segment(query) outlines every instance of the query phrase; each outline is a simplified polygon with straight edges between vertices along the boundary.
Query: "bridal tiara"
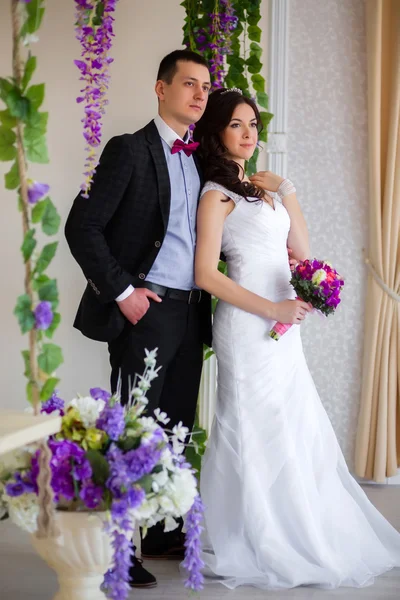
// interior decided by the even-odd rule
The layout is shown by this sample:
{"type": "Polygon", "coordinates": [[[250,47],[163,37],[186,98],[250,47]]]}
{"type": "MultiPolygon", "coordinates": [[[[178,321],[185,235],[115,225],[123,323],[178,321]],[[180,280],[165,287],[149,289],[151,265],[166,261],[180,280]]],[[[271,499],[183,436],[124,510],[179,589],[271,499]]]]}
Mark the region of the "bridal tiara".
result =
{"type": "Polygon", "coordinates": [[[241,94],[239,95],[243,95],[243,94],[242,90],[236,87],[232,87],[232,88],[227,89],[222,92],[221,95],[223,95],[229,92],[235,92],[241,94]]]}

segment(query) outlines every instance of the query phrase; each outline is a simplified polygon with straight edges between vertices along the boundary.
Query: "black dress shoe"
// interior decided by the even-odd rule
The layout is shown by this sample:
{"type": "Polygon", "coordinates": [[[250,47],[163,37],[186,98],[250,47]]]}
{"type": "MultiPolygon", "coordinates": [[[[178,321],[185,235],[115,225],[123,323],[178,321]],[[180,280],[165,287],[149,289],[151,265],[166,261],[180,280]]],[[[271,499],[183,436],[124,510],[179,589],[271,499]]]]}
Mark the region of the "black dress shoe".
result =
{"type": "Polygon", "coordinates": [[[141,555],[144,559],[151,560],[183,560],[185,556],[185,549],[184,545],[185,537],[182,532],[177,532],[173,540],[168,540],[170,544],[152,545],[146,544],[146,539],[142,541],[142,550],[141,555]]]}
{"type": "Polygon", "coordinates": [[[131,566],[129,570],[130,580],[129,585],[133,588],[152,588],[157,586],[157,581],[155,577],[143,567],[142,560],[133,556],[131,560],[131,566]]]}

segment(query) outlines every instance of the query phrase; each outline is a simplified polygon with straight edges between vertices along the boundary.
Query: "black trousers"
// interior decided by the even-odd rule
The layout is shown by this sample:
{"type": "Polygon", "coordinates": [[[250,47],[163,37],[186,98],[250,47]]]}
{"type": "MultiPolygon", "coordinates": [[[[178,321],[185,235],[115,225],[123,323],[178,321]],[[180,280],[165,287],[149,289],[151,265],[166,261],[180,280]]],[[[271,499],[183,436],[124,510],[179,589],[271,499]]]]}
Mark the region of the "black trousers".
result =
{"type": "MultiPolygon", "coordinates": [[[[180,421],[191,430],[194,423],[203,359],[203,348],[199,304],[188,304],[183,301],[164,298],[161,304],[150,300],[149,310],[135,326],[127,321],[123,333],[109,344],[110,361],[112,370],[111,377],[111,388],[113,392],[117,389],[118,380],[121,375],[122,393],[122,403],[127,403],[129,390],[129,381],[133,382],[136,374],[141,375],[144,371],[145,349],[152,350],[157,347],[157,366],[161,366],[158,376],[152,381],[151,388],[147,393],[148,401],[147,412],[150,416],[157,407],[166,412],[170,420],[167,428],[171,428],[180,421]]],[[[174,545],[175,531],[164,535],[162,526],[150,528],[142,545],[146,545],[148,551],[162,550],[170,545],[174,545]]]]}

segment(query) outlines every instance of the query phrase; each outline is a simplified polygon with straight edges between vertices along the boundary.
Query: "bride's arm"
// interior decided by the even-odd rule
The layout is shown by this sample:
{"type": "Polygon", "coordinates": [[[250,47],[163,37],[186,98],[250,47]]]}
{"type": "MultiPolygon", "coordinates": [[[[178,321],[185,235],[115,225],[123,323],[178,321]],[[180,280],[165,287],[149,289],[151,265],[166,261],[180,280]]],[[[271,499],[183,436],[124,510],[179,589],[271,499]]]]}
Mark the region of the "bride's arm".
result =
{"type": "Polygon", "coordinates": [[[295,192],[286,196],[282,199],[282,203],[285,207],[290,217],[291,223],[288,239],[288,247],[292,249],[293,255],[298,261],[302,261],[306,259],[310,258],[310,249],[307,225],[295,192]]]}
{"type": "Polygon", "coordinates": [[[198,286],[220,299],[251,313],[267,318],[277,320],[275,310],[277,304],[247,290],[230,279],[218,270],[218,266],[221,249],[223,227],[225,219],[232,209],[234,201],[226,202],[221,201],[221,192],[213,190],[204,194],[200,201],[197,217],[197,239],[195,263],[195,279],[198,286]]]}

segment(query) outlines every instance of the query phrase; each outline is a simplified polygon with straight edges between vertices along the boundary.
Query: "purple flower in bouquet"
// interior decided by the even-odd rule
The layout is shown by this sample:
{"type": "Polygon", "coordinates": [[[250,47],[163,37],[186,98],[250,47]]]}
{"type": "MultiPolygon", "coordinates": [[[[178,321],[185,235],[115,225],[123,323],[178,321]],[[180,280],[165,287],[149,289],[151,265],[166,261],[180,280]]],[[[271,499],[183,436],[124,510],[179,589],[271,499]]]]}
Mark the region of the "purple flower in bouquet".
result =
{"type": "Polygon", "coordinates": [[[96,422],[96,427],[101,430],[105,431],[112,441],[117,441],[124,431],[125,427],[125,416],[124,407],[117,401],[114,405],[106,405],[96,422]]]}
{"type": "Polygon", "coordinates": [[[35,204],[45,196],[48,192],[50,188],[46,183],[40,183],[36,181],[28,180],[28,201],[31,205],[35,204]]]}
{"type": "Polygon", "coordinates": [[[50,326],[53,320],[53,313],[51,303],[47,301],[41,301],[36,307],[34,311],[35,321],[35,325],[36,329],[47,330],[50,326]]]}
{"type": "Polygon", "coordinates": [[[65,414],[64,411],[65,404],[63,400],[57,396],[57,392],[54,391],[51,397],[46,401],[42,403],[41,408],[41,413],[45,413],[50,414],[56,411],[59,411],[59,413],[62,417],[65,414]]]}
{"type": "MultiPolygon", "coordinates": [[[[337,272],[329,263],[314,259],[300,262],[296,267],[292,275],[291,283],[297,295],[297,298],[309,303],[313,308],[321,314],[327,316],[335,311],[341,301],[340,294],[344,284],[343,280],[337,272]]],[[[276,323],[269,334],[272,339],[278,340],[293,326],[289,323],[276,323]]]]}
{"type": "Polygon", "coordinates": [[[185,552],[185,558],[183,562],[183,567],[190,573],[184,586],[196,591],[203,589],[204,578],[201,571],[204,566],[204,562],[200,559],[201,545],[201,533],[204,529],[201,525],[204,509],[200,496],[198,494],[187,516],[186,521],[185,552]]]}

